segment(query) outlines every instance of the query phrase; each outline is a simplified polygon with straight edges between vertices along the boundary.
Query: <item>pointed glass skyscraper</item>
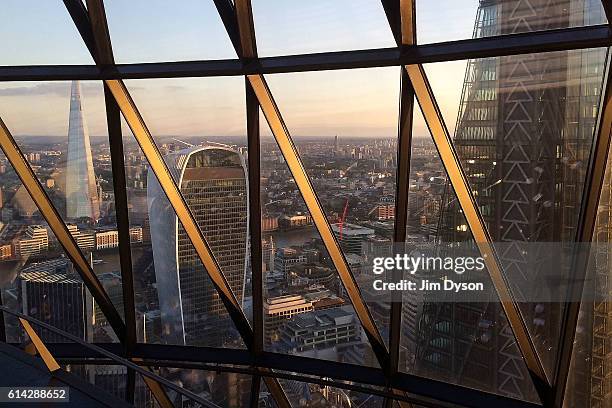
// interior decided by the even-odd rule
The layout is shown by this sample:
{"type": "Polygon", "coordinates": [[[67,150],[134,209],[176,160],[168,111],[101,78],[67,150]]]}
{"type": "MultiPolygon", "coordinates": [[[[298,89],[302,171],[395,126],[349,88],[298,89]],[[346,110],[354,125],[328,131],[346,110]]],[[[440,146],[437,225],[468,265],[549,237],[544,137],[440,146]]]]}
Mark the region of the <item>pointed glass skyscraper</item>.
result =
{"type": "Polygon", "coordinates": [[[68,219],[88,218],[96,222],[100,217],[100,206],[95,179],[89,134],[82,107],[81,98],[81,89],[79,81],[73,81],[71,91],[68,142],[68,153],[66,167],[66,211],[68,219]]]}

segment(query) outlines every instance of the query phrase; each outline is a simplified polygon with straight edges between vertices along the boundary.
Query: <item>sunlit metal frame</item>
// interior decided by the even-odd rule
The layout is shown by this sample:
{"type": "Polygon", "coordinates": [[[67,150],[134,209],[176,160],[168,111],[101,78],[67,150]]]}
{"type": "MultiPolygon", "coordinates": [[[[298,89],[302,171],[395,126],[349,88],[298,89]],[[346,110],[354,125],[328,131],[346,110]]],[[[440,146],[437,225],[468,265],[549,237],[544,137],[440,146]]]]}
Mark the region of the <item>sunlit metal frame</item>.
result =
{"type": "MultiPolygon", "coordinates": [[[[398,159],[394,242],[404,242],[406,231],[408,181],[410,161],[413,103],[416,97],[479,249],[486,257],[487,267],[535,386],[545,406],[562,407],[577,318],[580,302],[569,303],[563,316],[560,360],[553,378],[547,377],[502,269],[423,68],[423,63],[608,46],[612,45],[612,34],[608,25],[581,27],[421,45],[416,44],[415,0],[380,0],[398,47],[392,48],[258,58],[250,0],[213,0],[238,57],[234,60],[170,62],[145,64],[115,64],[102,0],[87,0],[87,9],[81,0],[63,0],[96,65],[0,67],[0,81],[20,81],[82,79],[104,80],[120,246],[120,261],[126,310],[125,324],[110,301],[5,125],[0,121],[0,145],[123,344],[121,352],[133,378],[137,366],[164,356],[179,365],[181,351],[189,350],[184,361],[215,360],[204,348],[136,344],[135,315],[120,112],[125,118],[185,229],[248,349],[228,352],[239,356],[258,371],[253,377],[253,394],[259,391],[259,377],[263,378],[280,407],[290,405],[277,379],[282,376],[274,370],[327,373],[331,377],[365,383],[375,382],[388,388],[397,401],[410,401],[429,406],[432,400],[484,407],[489,395],[509,406],[538,406],[533,404],[398,372],[401,319],[401,302],[391,303],[389,350],[385,344],[367,307],[324,213],[263,74],[391,66],[402,66],[398,129],[398,159]],[[251,327],[220,269],[122,80],[132,78],[200,77],[222,75],[245,75],[247,120],[249,200],[254,317],[251,327]],[[381,368],[351,367],[351,372],[333,374],[342,364],[289,356],[276,359],[276,355],[263,351],[263,305],[260,234],[261,230],[259,184],[259,112],[261,108],[350,298],[381,368]],[[446,387],[448,393],[442,397],[437,391],[446,387]]],[[[612,86],[608,72],[598,128],[585,185],[586,200],[581,211],[577,242],[591,240],[610,142],[612,126],[612,86]]],[[[586,260],[581,258],[574,261],[577,277],[586,270],[586,260]]],[[[152,388],[163,390],[156,378],[143,374],[152,388]]],[[[604,9],[611,23],[611,3],[603,0],[604,9]]],[[[22,322],[29,334],[31,328],[24,315],[22,322]]],[[[60,345],[47,345],[51,349],[62,350],[60,345]]],[[[386,407],[395,399],[386,396],[386,407]]],[[[159,403],[167,407],[168,400],[159,403]]]]}

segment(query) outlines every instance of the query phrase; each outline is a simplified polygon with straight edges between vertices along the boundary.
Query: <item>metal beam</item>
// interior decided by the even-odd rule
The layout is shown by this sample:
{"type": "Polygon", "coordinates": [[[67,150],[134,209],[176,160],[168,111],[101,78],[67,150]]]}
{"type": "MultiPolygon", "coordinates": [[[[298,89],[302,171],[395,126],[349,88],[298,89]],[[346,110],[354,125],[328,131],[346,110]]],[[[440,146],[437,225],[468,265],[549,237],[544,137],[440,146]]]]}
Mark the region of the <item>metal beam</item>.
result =
{"type": "MultiPolygon", "coordinates": [[[[612,55],[609,49],[606,61],[603,92],[600,100],[598,124],[596,128],[583,191],[582,204],[577,225],[575,241],[579,245],[586,242],[592,242],[596,224],[600,198],[606,172],[612,171],[608,166],[612,134],[612,67],[612,55]]],[[[556,408],[562,408],[570,368],[576,330],[581,303],[576,299],[581,299],[590,259],[590,253],[582,248],[578,248],[572,260],[572,273],[571,280],[574,284],[569,287],[567,297],[568,301],[563,311],[558,352],[559,359],[556,368],[552,406],[556,408]]]]}
{"type": "MultiPolygon", "coordinates": [[[[267,376],[279,376],[289,372],[298,372],[302,375],[311,376],[313,384],[329,377],[331,381],[363,384],[379,389],[387,387],[385,374],[380,368],[352,365],[348,366],[344,363],[292,355],[264,352],[255,362],[248,350],[232,349],[218,349],[206,347],[154,344],[138,344],[134,355],[143,359],[143,364],[198,369],[210,364],[226,365],[229,372],[233,367],[240,373],[244,369],[271,370],[267,376]]],[[[406,373],[400,372],[391,380],[391,386],[395,389],[410,393],[413,398],[415,394],[422,395],[424,399],[439,400],[464,406],[489,408],[492,406],[526,408],[543,408],[540,404],[515,399],[490,392],[472,389],[468,387],[406,373]]],[[[48,345],[49,349],[58,360],[77,358],[101,359],[105,356],[88,349],[85,345],[53,343],[48,345]]],[[[121,352],[116,344],[100,343],[94,345],[108,351],[121,352]]]]}
{"type": "Polygon", "coordinates": [[[517,344],[537,389],[541,395],[549,384],[545,371],[521,314],[518,306],[515,302],[496,253],[490,236],[470,188],[465,174],[424,71],[422,65],[409,65],[405,67],[415,92],[416,97],[447,174],[472,233],[475,242],[478,247],[483,258],[489,274],[516,340],[517,344]]]}
{"type": "Polygon", "coordinates": [[[409,46],[417,44],[416,36],[417,32],[416,27],[416,9],[415,0],[400,0],[400,4],[401,28],[401,44],[404,46],[409,46]]]}
{"type": "MultiPolygon", "coordinates": [[[[264,323],[263,312],[263,288],[261,219],[260,164],[260,139],[259,106],[257,98],[248,80],[245,77],[246,118],[247,126],[249,208],[249,222],[251,258],[253,311],[253,344],[252,351],[257,355],[263,351],[263,327],[264,323]]],[[[257,51],[250,0],[238,0],[231,7],[235,24],[226,25],[226,31],[230,37],[237,37],[239,41],[235,50],[240,59],[252,59],[257,57],[257,51]]]]}
{"type": "Polygon", "coordinates": [[[404,47],[402,51],[397,47],[366,50],[345,51],[273,57],[263,57],[247,63],[238,59],[222,60],[124,64],[102,69],[92,65],[52,65],[0,67],[0,81],[85,80],[192,77],[229,76],[275,73],[395,66],[511,55],[612,46],[612,36],[607,25],[592,26],[533,32],[404,47]]]}
{"type": "MultiPolygon", "coordinates": [[[[398,132],[398,143],[396,179],[394,234],[393,240],[395,249],[399,249],[397,244],[406,242],[406,230],[408,206],[409,183],[411,156],[413,115],[414,91],[406,72],[403,68],[400,72],[400,86],[398,132]]],[[[389,378],[398,373],[401,341],[402,309],[402,294],[393,296],[390,311],[389,354],[390,360],[388,376],[389,378]]],[[[395,0],[395,9],[398,15],[400,32],[398,45],[412,45],[416,43],[414,0],[395,0]]],[[[394,281],[400,281],[403,277],[401,271],[394,269],[393,276],[394,281]]],[[[385,401],[385,406],[391,407],[393,402],[390,398],[385,401]]],[[[390,1],[383,1],[384,5],[390,1]]]]}
{"type": "Polygon", "coordinates": [[[249,82],[245,78],[248,157],[249,219],[252,282],[253,316],[253,352],[260,353],[263,349],[263,327],[264,323],[263,310],[263,276],[262,265],[263,259],[262,255],[261,212],[260,169],[260,140],[259,105],[256,96],[249,82]]]}
{"type": "Polygon", "coordinates": [[[606,17],[607,18],[608,24],[612,25],[612,1],[610,0],[602,0],[602,3],[606,17]]]}
{"type": "MultiPolygon", "coordinates": [[[[4,315],[3,313],[0,313],[0,342],[7,342],[6,331],[6,326],[5,322],[4,315]]],[[[0,288],[0,307],[4,306],[3,305],[3,296],[4,290],[0,288]]]]}
{"type": "Polygon", "coordinates": [[[82,253],[66,225],[46,194],[29,164],[26,160],[10,132],[0,117],[0,146],[9,161],[44,218],[78,272],[84,283],[110,324],[120,341],[125,340],[126,327],[124,323],[94,272],[91,266],[82,253]]]}
{"type": "Polygon", "coordinates": [[[309,179],[293,142],[265,80],[262,75],[249,75],[248,77],[271,130],[297,185],[335,267],[345,288],[368,339],[381,367],[387,370],[389,362],[389,356],[385,344],[367,307],[362,297],[358,286],[327,220],[311,183],[309,179]]]}
{"type": "MultiPolygon", "coordinates": [[[[111,159],[111,165],[113,181],[114,202],[118,235],[118,244],[120,268],[122,283],[122,292],[124,319],[126,325],[125,352],[128,357],[132,354],[135,345],[137,341],[133,274],[132,265],[128,210],[128,206],[125,171],[120,111],[109,89],[104,85],[104,92],[111,159]]],[[[133,403],[135,380],[135,374],[133,370],[128,369],[127,376],[126,396],[129,402],[133,403]]]]}
{"type": "Polygon", "coordinates": [[[235,6],[242,52],[239,57],[247,60],[252,59],[257,57],[257,49],[256,44],[253,18],[252,13],[251,0],[235,0],[235,6]]]}
{"type": "Polygon", "coordinates": [[[259,400],[261,381],[261,376],[257,374],[258,375],[252,375],[251,380],[250,404],[249,406],[252,408],[259,408],[259,400]]]}
{"type": "MultiPolygon", "coordinates": [[[[63,0],[64,4],[72,19],[84,42],[95,62],[98,63],[96,56],[96,46],[87,10],[82,0],[63,0]]],[[[69,78],[73,80],[78,78],[69,78]]]]}
{"type": "Polygon", "coordinates": [[[95,54],[93,54],[95,60],[98,65],[103,66],[114,65],[114,60],[111,43],[104,6],[103,0],[86,0],[87,4],[87,9],[89,17],[88,21],[93,35],[95,47],[95,54]]]}
{"type": "Polygon", "coordinates": [[[392,33],[395,40],[396,44],[400,45],[402,42],[401,23],[400,0],[381,0],[382,5],[390,27],[392,33]]]}
{"type": "Polygon", "coordinates": [[[50,372],[58,371],[61,368],[55,359],[46,347],[45,345],[36,332],[32,327],[28,321],[22,318],[18,318],[21,324],[28,335],[34,346],[36,350],[43,360],[50,372]]]}
{"type": "Polygon", "coordinates": [[[238,26],[238,22],[235,9],[232,0],[213,0],[223,24],[225,27],[236,53],[239,58],[242,54],[242,49],[240,41],[240,36],[238,26]]]}

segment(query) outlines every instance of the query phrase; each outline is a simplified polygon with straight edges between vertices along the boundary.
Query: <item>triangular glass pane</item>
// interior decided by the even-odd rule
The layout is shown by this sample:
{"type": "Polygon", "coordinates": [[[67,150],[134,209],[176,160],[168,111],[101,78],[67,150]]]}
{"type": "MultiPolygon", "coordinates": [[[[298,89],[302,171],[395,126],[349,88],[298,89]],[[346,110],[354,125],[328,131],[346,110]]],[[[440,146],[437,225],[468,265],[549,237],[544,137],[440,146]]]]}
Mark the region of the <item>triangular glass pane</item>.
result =
{"type": "Polygon", "coordinates": [[[90,54],[63,3],[50,1],[24,0],[7,0],[2,2],[2,14],[4,21],[0,28],[0,36],[4,39],[0,44],[0,65],[13,65],[92,64],[93,60],[90,54]]]}
{"type": "MultiPolygon", "coordinates": [[[[538,398],[506,317],[485,267],[479,271],[475,270],[461,276],[484,284],[484,289],[472,298],[466,299],[444,297],[435,291],[424,291],[404,292],[400,369],[407,372],[525,400],[537,402],[538,398]]],[[[436,149],[427,131],[422,129],[423,119],[415,100],[415,125],[411,161],[407,247],[439,256],[454,255],[451,248],[463,245],[462,254],[475,259],[481,254],[473,244],[471,231],[463,215],[436,149]]],[[[451,280],[459,280],[459,276],[450,271],[451,280]]]]}
{"type": "Polygon", "coordinates": [[[271,56],[346,50],[392,47],[396,45],[383,9],[380,3],[366,0],[336,0],[332,2],[323,0],[304,2],[280,2],[272,0],[254,0],[252,4],[258,51],[260,56],[271,56]]]}
{"type": "MultiPolygon", "coordinates": [[[[113,181],[105,117],[105,110],[102,83],[93,81],[75,82],[4,83],[0,89],[5,95],[0,101],[0,108],[4,120],[53,204],[68,227],[84,255],[91,260],[93,269],[121,315],[123,314],[123,300],[115,215],[113,181]]],[[[6,217],[8,226],[18,225],[32,217],[40,217],[31,198],[19,181],[4,174],[2,178],[3,188],[13,194],[14,214],[6,217]]],[[[94,304],[93,311],[95,326],[108,333],[106,342],[115,336],[98,306],[94,304]]],[[[105,341],[102,337],[95,341],[105,341]]]]}
{"type": "MultiPolygon", "coordinates": [[[[372,258],[391,251],[394,227],[398,97],[400,72],[395,68],[384,68],[268,75],[267,80],[320,202],[362,291],[372,291],[372,279],[371,268],[372,258]]],[[[388,302],[373,301],[378,297],[373,293],[367,293],[366,301],[384,339],[388,340],[390,306],[388,302]]],[[[270,134],[268,129],[261,133],[270,134]]]]}
{"type": "Polygon", "coordinates": [[[117,63],[131,63],[197,60],[228,59],[236,58],[236,54],[218,13],[212,1],[169,2],[162,0],[134,0],[127,2],[119,0],[105,1],[105,6],[114,55],[117,63]]]}
{"type": "Polygon", "coordinates": [[[448,75],[458,76],[463,67],[457,63],[430,64],[426,67],[434,92],[439,98],[449,128],[454,131],[453,139],[456,149],[492,238],[496,244],[502,264],[514,293],[524,299],[520,306],[545,368],[550,375],[554,370],[564,297],[564,293],[551,286],[551,263],[536,253],[543,248],[541,243],[549,243],[548,252],[555,251],[565,265],[555,277],[561,280],[569,275],[569,253],[563,244],[574,241],[582,197],[582,192],[597,120],[606,53],[604,48],[480,59],[464,62],[465,74],[461,96],[457,100],[457,86],[449,92],[448,75]],[[544,290],[559,294],[553,298],[544,297],[544,290]],[[534,255],[542,258],[537,265],[532,262],[534,255]],[[530,288],[542,288],[537,293],[530,288]]]}
{"type": "MultiPolygon", "coordinates": [[[[276,352],[299,355],[356,364],[374,366],[378,364],[345,289],[315,226],[309,212],[274,139],[264,137],[261,144],[262,239],[264,255],[264,328],[265,349],[276,352]]],[[[262,117],[262,126],[268,126],[262,117]]]]}
{"type": "Polygon", "coordinates": [[[602,24],[607,22],[601,0],[558,0],[554,1],[542,0],[496,0],[490,1],[466,0],[444,0],[433,2],[426,0],[416,0],[417,37],[420,44],[511,34],[602,24]],[[446,29],[440,30],[440,25],[446,29]]]}
{"type": "MultiPolygon", "coordinates": [[[[248,258],[247,193],[244,134],[220,137],[224,133],[215,133],[223,126],[238,133],[245,123],[239,123],[241,117],[223,116],[223,109],[209,111],[210,98],[224,99],[219,93],[196,93],[192,89],[223,87],[225,78],[205,79],[134,81],[128,85],[141,112],[197,221],[233,291],[244,310],[250,296],[248,258]],[[160,97],[146,99],[144,93],[160,97]]],[[[142,324],[138,334],[142,342],[243,348],[244,344],[193,247],[130,131],[124,122],[124,148],[130,221],[132,227],[142,226],[143,230],[143,245],[132,247],[137,308],[137,317],[142,324]]],[[[225,98],[232,98],[230,90],[225,98]]]]}

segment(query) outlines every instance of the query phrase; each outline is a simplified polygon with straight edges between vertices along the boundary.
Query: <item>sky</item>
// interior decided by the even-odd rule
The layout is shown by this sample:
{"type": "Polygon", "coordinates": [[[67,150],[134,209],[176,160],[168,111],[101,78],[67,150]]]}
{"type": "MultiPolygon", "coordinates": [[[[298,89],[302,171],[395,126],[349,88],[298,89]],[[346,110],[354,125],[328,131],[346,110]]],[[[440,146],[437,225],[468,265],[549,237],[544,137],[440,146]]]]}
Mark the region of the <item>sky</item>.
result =
{"type": "MultiPolygon", "coordinates": [[[[268,82],[290,131],[294,136],[396,136],[400,72],[398,67],[266,75],[268,82]]],[[[184,0],[177,2],[162,0],[104,0],[115,58],[120,63],[237,58],[234,52],[212,0],[184,0]]],[[[362,49],[395,46],[380,0],[252,0],[259,56],[288,55],[302,53],[362,49]]],[[[242,77],[134,80],[125,81],[153,135],[198,136],[244,135],[244,82],[242,77]]],[[[61,64],[93,64],[92,60],[62,2],[58,0],[2,0],[3,23],[0,27],[0,65],[61,64]]],[[[69,109],[70,81],[53,82],[0,83],[0,115],[15,135],[49,135],[66,136],[69,109]]],[[[417,0],[417,37],[420,44],[467,38],[471,36],[478,0],[417,0]]],[[[426,70],[449,128],[453,129],[460,97],[466,61],[427,64],[426,70]]],[[[106,135],[102,84],[94,81],[83,81],[83,109],[92,135],[106,135]]],[[[416,114],[414,136],[424,136],[428,134],[420,115],[416,114]]],[[[264,123],[263,134],[270,134],[264,123]]]]}

